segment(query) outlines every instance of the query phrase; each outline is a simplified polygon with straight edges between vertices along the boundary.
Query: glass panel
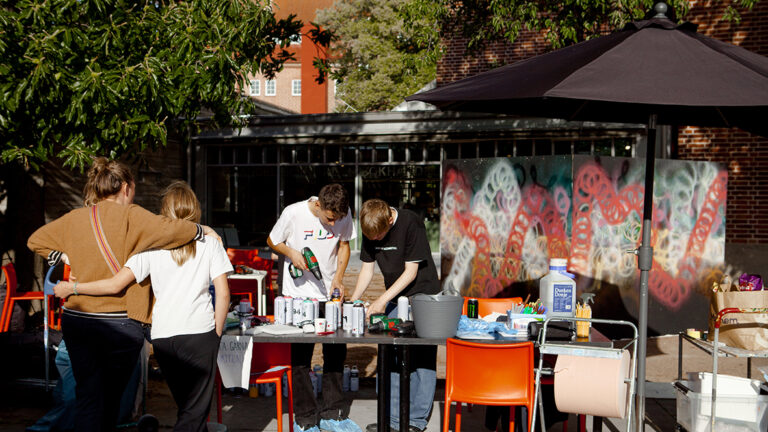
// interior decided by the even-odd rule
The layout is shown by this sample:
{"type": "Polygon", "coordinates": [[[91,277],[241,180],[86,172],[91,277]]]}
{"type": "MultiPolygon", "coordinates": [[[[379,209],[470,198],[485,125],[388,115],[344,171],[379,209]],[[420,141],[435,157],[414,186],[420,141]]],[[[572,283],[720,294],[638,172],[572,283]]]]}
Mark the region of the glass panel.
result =
{"type": "Polygon", "coordinates": [[[626,138],[614,139],[615,156],[620,157],[618,156],[625,157],[632,157],[632,150],[634,146],[634,140],[626,138]]]}
{"type": "Polygon", "coordinates": [[[516,156],[532,156],[533,152],[533,147],[534,143],[533,140],[519,140],[515,142],[516,150],[516,156]]]}
{"type": "Polygon", "coordinates": [[[384,144],[378,144],[374,146],[374,162],[389,162],[389,150],[388,145],[384,144]]]}
{"type": "Polygon", "coordinates": [[[211,146],[207,148],[207,164],[212,165],[217,165],[220,163],[219,158],[219,150],[220,148],[216,146],[211,146]]]}
{"type": "Polygon", "coordinates": [[[591,155],[592,153],[592,141],[576,141],[574,144],[574,154],[591,155]]]}
{"type": "Polygon", "coordinates": [[[280,161],[278,162],[285,164],[289,163],[293,163],[293,155],[292,157],[293,146],[283,144],[285,145],[280,146],[279,149],[280,157],[280,161]]]}
{"type": "Polygon", "coordinates": [[[555,141],[554,144],[554,154],[557,155],[571,155],[571,141],[555,141]]]}
{"type": "MultiPolygon", "coordinates": [[[[249,163],[248,152],[249,154],[249,149],[245,147],[236,147],[235,150],[235,163],[238,164],[245,164],[249,163]]],[[[260,163],[260,159],[259,157],[259,161],[260,163]]]]}
{"type": "Polygon", "coordinates": [[[309,145],[310,159],[310,163],[324,163],[324,147],[326,146],[320,145],[309,145]]]}
{"type": "Polygon", "coordinates": [[[402,162],[406,161],[406,143],[392,143],[391,145],[393,161],[402,162]]]}
{"type": "Polygon", "coordinates": [[[312,196],[316,196],[324,185],[331,183],[339,183],[343,185],[349,194],[350,200],[350,206],[354,206],[354,189],[355,169],[354,165],[326,166],[290,166],[282,168],[283,190],[284,196],[283,205],[286,206],[299,201],[305,200],[312,196]]]}
{"type": "Polygon", "coordinates": [[[430,142],[426,144],[427,156],[427,161],[431,161],[440,162],[441,160],[440,147],[439,143],[430,142]]]}
{"type": "Polygon", "coordinates": [[[479,157],[486,158],[495,157],[495,141],[484,141],[479,143],[479,157]]]}
{"type": "Polygon", "coordinates": [[[307,163],[309,160],[309,153],[307,145],[294,145],[295,153],[295,163],[307,163]]]}
{"type": "MultiPolygon", "coordinates": [[[[345,163],[355,163],[356,161],[356,147],[352,146],[344,146],[343,149],[342,158],[342,162],[345,163]]],[[[361,157],[362,159],[362,154],[361,157]]]]}
{"type": "Polygon", "coordinates": [[[209,169],[208,182],[207,186],[209,199],[210,217],[206,223],[213,227],[235,227],[238,232],[239,246],[262,246],[266,244],[267,237],[277,218],[277,202],[275,198],[277,193],[277,167],[261,167],[217,167],[209,169]],[[258,195],[254,195],[254,191],[259,191],[258,195]]]}
{"type": "Polygon", "coordinates": [[[594,141],[594,155],[611,156],[612,152],[613,145],[612,140],[608,139],[604,139],[602,140],[598,140],[594,141]]]}
{"type": "Polygon", "coordinates": [[[264,145],[264,163],[272,164],[277,163],[277,146],[272,144],[264,145]]]}
{"type": "Polygon", "coordinates": [[[409,160],[415,162],[422,162],[424,157],[423,152],[423,147],[421,143],[417,142],[412,142],[405,144],[409,152],[409,160]]]}
{"type": "Polygon", "coordinates": [[[333,164],[339,164],[341,161],[340,153],[341,149],[341,146],[335,145],[326,145],[326,163],[333,164]]]}
{"type": "Polygon", "coordinates": [[[456,143],[444,143],[443,146],[445,153],[445,158],[448,159],[457,159],[459,158],[458,151],[458,144],[456,143]]]}
{"type": "Polygon", "coordinates": [[[220,155],[221,157],[220,163],[223,164],[232,164],[233,162],[233,154],[234,152],[232,147],[221,147],[220,155]]]}
{"type": "Polygon", "coordinates": [[[514,142],[511,140],[505,140],[503,141],[497,141],[497,153],[498,157],[514,157],[514,142]]]}
{"type": "Polygon", "coordinates": [[[359,166],[362,180],[362,201],[374,198],[379,198],[396,207],[406,208],[415,212],[421,216],[425,222],[428,237],[433,253],[439,251],[440,166],[436,165],[391,165],[387,166],[359,166]]]}
{"type": "Polygon", "coordinates": [[[552,148],[552,144],[551,140],[535,140],[535,156],[548,156],[553,154],[552,148]]]}
{"type": "Polygon", "coordinates": [[[473,158],[477,158],[477,146],[475,142],[466,142],[460,144],[460,158],[464,159],[473,158]]]}

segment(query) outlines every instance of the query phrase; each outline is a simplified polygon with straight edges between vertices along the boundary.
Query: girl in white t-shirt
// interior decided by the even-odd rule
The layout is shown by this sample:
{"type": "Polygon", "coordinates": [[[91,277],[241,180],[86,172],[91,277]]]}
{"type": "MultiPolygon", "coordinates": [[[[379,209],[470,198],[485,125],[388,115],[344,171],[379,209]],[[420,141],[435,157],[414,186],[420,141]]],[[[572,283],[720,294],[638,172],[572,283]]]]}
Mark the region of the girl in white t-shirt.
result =
{"type": "MultiPolygon", "coordinates": [[[[154,353],[178,407],[177,420],[174,430],[204,431],[214,388],[215,370],[220,338],[224,327],[230,299],[227,277],[233,270],[223,246],[210,236],[203,241],[191,242],[174,250],[154,250],[133,255],[116,275],[109,279],[85,283],[71,282],[60,282],[54,289],[56,296],[64,298],[70,295],[104,295],[117,294],[134,281],[141,282],[149,275],[156,300],[152,313],[151,335],[154,353]],[[212,281],[215,287],[215,313],[209,290],[212,281]]],[[[199,222],[201,212],[199,203],[194,193],[186,183],[177,180],[168,187],[163,196],[161,213],[168,217],[199,222]]]]}

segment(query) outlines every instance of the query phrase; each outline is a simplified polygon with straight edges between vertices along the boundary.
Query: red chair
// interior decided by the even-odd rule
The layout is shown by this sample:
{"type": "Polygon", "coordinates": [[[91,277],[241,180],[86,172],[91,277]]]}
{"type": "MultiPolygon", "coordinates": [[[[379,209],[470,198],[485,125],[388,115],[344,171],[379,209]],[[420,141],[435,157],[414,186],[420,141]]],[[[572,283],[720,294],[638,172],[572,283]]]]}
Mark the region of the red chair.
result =
{"type": "MultiPolygon", "coordinates": [[[[283,432],[282,403],[282,388],[281,381],[284,374],[286,374],[288,395],[289,431],[293,426],[293,402],[291,356],[290,343],[260,343],[254,345],[251,368],[250,384],[275,384],[277,423],[278,432],[283,432]]],[[[221,402],[221,391],[220,378],[217,372],[217,408],[218,422],[222,423],[221,402]]]]}
{"type": "MultiPolygon", "coordinates": [[[[478,315],[482,317],[495,312],[506,314],[507,309],[511,309],[511,306],[515,304],[521,304],[523,301],[522,297],[513,297],[511,298],[476,298],[478,301],[478,315]]],[[[474,297],[466,297],[465,295],[462,314],[466,315],[467,311],[467,300],[474,297]]]]}
{"type": "Polygon", "coordinates": [[[514,431],[514,406],[526,406],[528,415],[528,430],[530,430],[535,396],[533,355],[534,349],[533,342],[498,344],[477,343],[450,338],[446,342],[446,364],[445,403],[443,423],[443,432],[449,432],[451,402],[457,402],[455,412],[456,421],[454,432],[460,432],[462,403],[470,403],[494,406],[510,406],[510,419],[509,430],[514,431]],[[482,359],[482,367],[478,367],[478,359],[482,359]]]}
{"type": "MultiPolygon", "coordinates": [[[[271,272],[272,274],[273,262],[271,259],[266,259],[259,257],[257,249],[242,249],[228,248],[227,251],[228,256],[233,266],[242,265],[258,270],[266,271],[267,275],[264,280],[264,292],[269,299],[269,293],[273,290],[271,272]]],[[[247,280],[229,279],[230,295],[238,295],[247,296],[251,305],[256,306],[253,301],[253,297],[256,292],[255,281],[247,280]]]]}

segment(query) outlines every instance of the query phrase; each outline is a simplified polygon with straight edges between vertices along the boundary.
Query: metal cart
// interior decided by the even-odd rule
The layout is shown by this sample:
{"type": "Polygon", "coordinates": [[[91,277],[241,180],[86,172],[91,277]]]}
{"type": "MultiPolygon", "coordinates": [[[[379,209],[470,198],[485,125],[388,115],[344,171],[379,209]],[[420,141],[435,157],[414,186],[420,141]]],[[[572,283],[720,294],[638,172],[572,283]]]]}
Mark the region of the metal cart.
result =
{"type": "MultiPolygon", "coordinates": [[[[638,338],[638,331],[636,326],[631,322],[620,320],[611,320],[588,318],[564,317],[546,318],[539,334],[539,364],[536,370],[535,383],[535,396],[537,400],[541,418],[541,430],[546,430],[544,417],[543,402],[540,391],[542,374],[554,375],[552,368],[544,368],[544,355],[564,355],[607,358],[617,359],[622,357],[624,349],[632,348],[632,356],[630,366],[630,377],[625,380],[629,385],[629,394],[627,412],[627,432],[631,432],[633,421],[632,404],[635,396],[636,358],[636,346],[638,338]],[[550,321],[563,321],[596,323],[614,325],[622,325],[631,327],[635,336],[624,346],[620,348],[595,347],[580,345],[570,345],[566,343],[546,342],[547,327],[550,321]]],[[[532,425],[531,429],[535,430],[537,404],[534,404],[532,425]]]]}

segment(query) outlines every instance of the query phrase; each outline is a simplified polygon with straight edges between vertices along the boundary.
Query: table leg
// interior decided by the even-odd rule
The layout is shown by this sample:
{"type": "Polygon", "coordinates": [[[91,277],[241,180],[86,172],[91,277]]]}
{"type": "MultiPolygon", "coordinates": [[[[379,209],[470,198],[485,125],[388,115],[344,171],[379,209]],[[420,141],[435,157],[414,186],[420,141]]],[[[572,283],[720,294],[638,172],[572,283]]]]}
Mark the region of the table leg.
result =
{"type": "Polygon", "coordinates": [[[378,344],[377,369],[377,432],[387,432],[389,428],[390,418],[390,364],[392,360],[392,345],[386,345],[378,344]]]}
{"type": "Polygon", "coordinates": [[[400,346],[400,399],[400,419],[399,417],[400,432],[408,432],[410,419],[410,378],[409,367],[410,357],[410,347],[407,345],[400,346]]]}
{"type": "Polygon", "coordinates": [[[678,350],[678,381],[683,379],[682,378],[682,374],[683,344],[683,338],[682,333],[679,333],[678,350]]]}

